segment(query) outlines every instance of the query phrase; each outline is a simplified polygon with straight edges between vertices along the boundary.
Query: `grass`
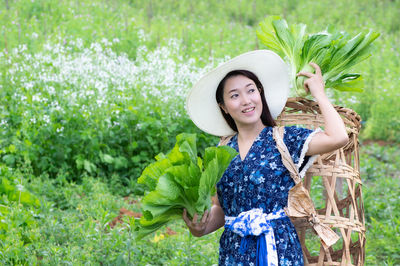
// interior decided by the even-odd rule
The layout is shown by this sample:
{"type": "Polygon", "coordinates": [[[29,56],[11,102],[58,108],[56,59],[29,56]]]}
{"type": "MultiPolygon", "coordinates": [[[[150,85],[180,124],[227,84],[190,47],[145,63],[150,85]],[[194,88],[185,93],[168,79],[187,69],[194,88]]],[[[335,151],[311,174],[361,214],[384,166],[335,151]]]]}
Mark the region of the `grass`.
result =
{"type": "MultiPolygon", "coordinates": [[[[0,260],[1,264],[27,264],[54,265],[63,264],[80,265],[84,264],[141,265],[193,265],[197,264],[210,265],[217,263],[219,239],[222,229],[213,234],[200,238],[191,237],[183,221],[173,223],[138,243],[134,240],[132,230],[135,220],[126,215],[122,218],[124,222],[111,229],[109,224],[118,216],[122,208],[138,213],[140,209],[137,197],[124,197],[113,194],[109,185],[103,181],[92,177],[84,177],[80,183],[69,182],[63,177],[51,179],[44,175],[24,181],[23,185],[40,200],[40,207],[29,208],[16,204],[9,205],[10,211],[7,221],[20,221],[19,224],[9,225],[9,230],[2,231],[0,260]],[[24,212],[25,208],[35,214],[27,219],[29,212],[24,212]]],[[[400,158],[398,147],[382,147],[375,144],[369,144],[361,148],[361,173],[364,178],[364,198],[367,233],[366,265],[395,265],[400,263],[399,252],[400,240],[398,230],[399,226],[400,208],[397,196],[400,186],[398,162],[400,158]],[[391,158],[391,163],[386,162],[384,158],[391,158]],[[368,152],[374,150],[373,156],[368,152]],[[378,170],[385,167],[385,171],[378,170]]]]}
{"type": "Polygon", "coordinates": [[[400,188],[400,154],[398,145],[382,146],[375,144],[363,146],[360,161],[361,172],[364,180],[363,191],[367,229],[367,244],[366,248],[367,262],[374,265],[379,265],[382,261],[389,265],[396,265],[400,263],[399,251],[400,233],[399,228],[400,207],[400,203],[398,199],[398,192],[400,188]]]}
{"type": "MultiPolygon", "coordinates": [[[[209,266],[218,259],[216,249],[220,232],[203,238],[195,238],[191,236],[182,222],[171,224],[169,232],[164,229],[138,243],[134,241],[132,229],[135,221],[128,216],[123,217],[124,224],[117,224],[112,230],[109,224],[117,217],[121,208],[125,208],[132,211],[139,211],[136,201],[129,197],[122,197],[113,195],[107,185],[100,180],[89,177],[83,178],[82,183],[78,184],[68,182],[64,179],[50,179],[45,176],[31,180],[28,185],[31,192],[40,196],[41,207],[35,210],[35,224],[15,226],[6,235],[2,234],[0,261],[3,265],[10,264],[25,264],[56,265],[63,264],[80,265],[84,264],[141,265],[149,264],[154,265],[167,265],[201,263],[206,262],[209,266]],[[22,236],[18,235],[17,230],[22,231],[22,236]]],[[[18,214],[19,207],[11,204],[12,212],[8,217],[18,214]]]]}

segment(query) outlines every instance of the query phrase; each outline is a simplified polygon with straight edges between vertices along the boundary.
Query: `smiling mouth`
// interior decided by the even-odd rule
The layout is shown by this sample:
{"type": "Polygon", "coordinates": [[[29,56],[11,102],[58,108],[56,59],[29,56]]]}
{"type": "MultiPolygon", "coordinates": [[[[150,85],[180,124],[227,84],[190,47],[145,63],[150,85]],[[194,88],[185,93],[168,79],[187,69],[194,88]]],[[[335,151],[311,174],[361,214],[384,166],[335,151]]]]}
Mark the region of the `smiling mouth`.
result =
{"type": "Polygon", "coordinates": [[[243,113],[247,113],[252,111],[255,110],[255,107],[250,107],[252,108],[248,108],[242,111],[243,113]]]}

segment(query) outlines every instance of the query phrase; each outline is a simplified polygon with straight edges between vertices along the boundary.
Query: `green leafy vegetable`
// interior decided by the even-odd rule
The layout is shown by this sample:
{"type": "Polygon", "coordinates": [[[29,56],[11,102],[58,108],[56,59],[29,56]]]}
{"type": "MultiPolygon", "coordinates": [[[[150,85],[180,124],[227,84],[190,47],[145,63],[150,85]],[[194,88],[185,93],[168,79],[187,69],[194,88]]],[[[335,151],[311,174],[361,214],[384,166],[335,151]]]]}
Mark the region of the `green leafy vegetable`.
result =
{"type": "Polygon", "coordinates": [[[157,230],[172,220],[177,219],[181,219],[184,208],[187,209],[189,216],[193,217],[195,213],[202,214],[211,207],[211,196],[215,195],[216,191],[215,186],[232,160],[237,154],[235,149],[225,146],[205,148],[204,159],[197,156],[196,139],[196,134],[181,133],[176,137],[177,141],[174,147],[167,155],[159,154],[156,158],[157,161],[147,166],[138,180],[138,183],[144,184],[148,187],[149,191],[142,200],[142,207],[143,215],[139,222],[136,238],[140,239],[157,230]]]}
{"type": "Polygon", "coordinates": [[[371,44],[380,34],[372,31],[362,32],[353,37],[345,32],[340,32],[329,26],[324,32],[306,35],[306,25],[302,24],[296,24],[289,27],[286,21],[277,16],[270,16],[260,23],[260,27],[257,31],[257,36],[267,48],[277,53],[289,63],[291,67],[290,74],[292,81],[292,85],[297,95],[302,96],[307,95],[303,86],[306,77],[302,76],[296,78],[296,74],[301,71],[313,72],[314,70],[308,63],[313,62],[320,66],[322,72],[326,87],[342,91],[352,91],[361,92],[363,85],[361,74],[349,73],[352,67],[370,56],[373,48],[371,44]]]}

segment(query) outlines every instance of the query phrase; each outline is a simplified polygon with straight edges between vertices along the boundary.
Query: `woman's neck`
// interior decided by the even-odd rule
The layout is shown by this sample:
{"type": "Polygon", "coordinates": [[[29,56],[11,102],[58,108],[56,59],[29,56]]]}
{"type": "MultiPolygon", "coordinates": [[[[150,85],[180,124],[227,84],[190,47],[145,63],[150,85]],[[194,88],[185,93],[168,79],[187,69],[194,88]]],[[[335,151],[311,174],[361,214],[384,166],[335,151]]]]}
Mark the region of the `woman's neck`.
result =
{"type": "Polygon", "coordinates": [[[243,161],[246,158],[247,154],[255,140],[259,135],[261,132],[265,127],[261,121],[260,119],[260,123],[259,123],[247,126],[238,126],[238,146],[241,160],[243,161]]]}
{"type": "Polygon", "coordinates": [[[240,142],[253,141],[260,133],[265,127],[261,120],[255,125],[248,125],[238,126],[238,139],[240,142]]]}

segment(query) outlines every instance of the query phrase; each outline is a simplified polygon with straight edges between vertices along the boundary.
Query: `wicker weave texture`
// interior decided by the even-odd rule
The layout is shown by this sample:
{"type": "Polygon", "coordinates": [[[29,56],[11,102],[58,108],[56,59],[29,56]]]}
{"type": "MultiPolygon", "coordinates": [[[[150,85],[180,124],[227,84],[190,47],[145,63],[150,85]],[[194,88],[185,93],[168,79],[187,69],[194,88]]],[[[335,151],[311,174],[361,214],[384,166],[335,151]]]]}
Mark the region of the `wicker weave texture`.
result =
{"type": "MultiPolygon", "coordinates": [[[[365,255],[365,231],[364,210],[362,196],[362,182],[360,176],[359,161],[358,137],[361,126],[361,117],[351,109],[335,106],[335,108],[341,116],[345,124],[349,137],[349,142],[342,148],[327,154],[320,155],[312,166],[308,170],[304,180],[304,186],[309,190],[314,202],[319,218],[328,225],[341,237],[339,241],[327,250],[323,249],[307,220],[297,218],[292,220],[296,227],[302,246],[306,265],[364,265],[365,255]]],[[[277,120],[278,126],[293,125],[298,125],[313,129],[320,127],[323,129],[324,121],[316,102],[303,98],[289,98],[285,108],[277,120]]]]}

